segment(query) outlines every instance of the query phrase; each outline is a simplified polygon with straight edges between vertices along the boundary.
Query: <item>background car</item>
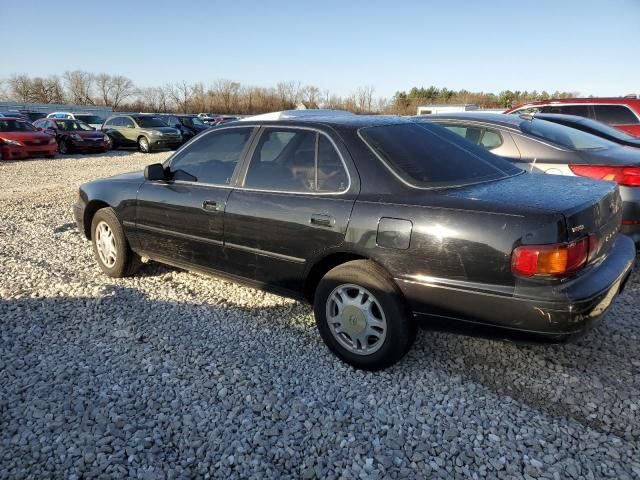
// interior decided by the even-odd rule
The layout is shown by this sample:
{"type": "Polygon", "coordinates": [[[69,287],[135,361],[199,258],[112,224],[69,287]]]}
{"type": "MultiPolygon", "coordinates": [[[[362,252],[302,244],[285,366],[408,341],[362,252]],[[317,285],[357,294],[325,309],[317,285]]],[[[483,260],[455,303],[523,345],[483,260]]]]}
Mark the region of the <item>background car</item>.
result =
{"type": "Polygon", "coordinates": [[[535,113],[536,118],[556,123],[580,130],[606,139],[618,144],[636,148],[640,148],[640,138],[628,134],[621,130],[609,126],[603,123],[585,117],[581,117],[572,115],[555,114],[535,113]]]}
{"type": "Polygon", "coordinates": [[[531,175],[435,124],[418,124],[398,117],[339,115],[278,121],[248,120],[204,132],[165,162],[149,165],[145,170],[93,181],[80,187],[73,213],[79,228],[92,242],[96,261],[105,274],[115,278],[134,274],[142,257],[185,268],[208,272],[312,303],[319,333],[331,351],[354,367],[373,370],[393,364],[407,352],[415,337],[417,317],[432,323],[442,319],[449,325],[502,328],[506,335],[518,331],[551,340],[567,339],[583,331],[602,315],[625,284],[636,257],[632,240],[618,233],[621,215],[619,189],[614,183],[547,175],[531,175]]]}
{"type": "Polygon", "coordinates": [[[37,120],[42,118],[46,118],[47,114],[44,112],[22,110],[20,113],[25,116],[28,120],[28,121],[33,122],[37,120]]]}
{"type": "Polygon", "coordinates": [[[84,122],[78,120],[45,118],[34,122],[34,126],[39,130],[54,136],[58,144],[59,153],[64,154],[80,152],[105,152],[111,149],[112,143],[109,137],[101,131],[97,131],[84,122]]]}
{"type": "Polygon", "coordinates": [[[26,158],[43,156],[47,158],[53,158],[58,151],[58,147],[54,137],[38,131],[31,123],[13,117],[0,117],[0,143],[1,159],[6,160],[24,159],[26,158]]]}
{"type": "Polygon", "coordinates": [[[640,136],[640,99],[627,97],[616,97],[614,98],[584,98],[562,99],[532,102],[509,109],[505,113],[513,114],[532,113],[536,112],[547,113],[566,114],[590,118],[599,121],[635,136],[640,136]]]}
{"type": "Polygon", "coordinates": [[[529,172],[588,177],[593,179],[615,181],[619,185],[623,202],[622,209],[622,232],[629,235],[640,245],[640,151],[622,146],[600,137],[573,128],[543,120],[534,115],[513,115],[484,113],[460,113],[447,115],[428,115],[413,118],[419,121],[436,122],[473,143],[484,147],[495,154],[508,159],[529,172]]]}
{"type": "Polygon", "coordinates": [[[46,118],[63,119],[73,119],[80,120],[84,122],[97,130],[101,129],[102,125],[104,122],[104,118],[100,116],[94,114],[79,112],[71,113],[73,112],[54,112],[49,114],[48,114],[46,118]]]}
{"type": "Polygon", "coordinates": [[[101,130],[111,138],[113,148],[132,147],[136,147],[142,152],[148,153],[154,150],[164,148],[177,149],[183,142],[181,134],[177,129],[170,127],[160,118],[154,115],[138,114],[140,115],[115,115],[108,118],[104,123],[101,130]]]}
{"type": "Polygon", "coordinates": [[[14,111],[8,111],[6,112],[0,112],[0,117],[5,118],[16,118],[25,121],[29,121],[29,118],[24,114],[20,112],[14,111]]]}
{"type": "Polygon", "coordinates": [[[184,142],[189,140],[201,132],[211,128],[211,125],[205,123],[201,117],[195,115],[181,114],[162,114],[157,116],[162,119],[171,127],[175,128],[181,132],[184,142]]]}

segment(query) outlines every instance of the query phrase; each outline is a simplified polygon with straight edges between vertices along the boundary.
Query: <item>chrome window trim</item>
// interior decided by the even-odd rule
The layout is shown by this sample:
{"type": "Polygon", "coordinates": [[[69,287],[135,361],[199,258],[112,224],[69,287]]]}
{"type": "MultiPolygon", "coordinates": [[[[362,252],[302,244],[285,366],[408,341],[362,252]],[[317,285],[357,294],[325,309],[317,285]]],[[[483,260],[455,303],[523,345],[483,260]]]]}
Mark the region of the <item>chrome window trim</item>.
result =
{"type": "MultiPolygon", "coordinates": [[[[182,180],[175,180],[163,183],[153,182],[149,183],[160,185],[164,185],[171,183],[231,189],[242,191],[282,194],[311,195],[320,196],[329,196],[344,195],[350,191],[352,184],[351,175],[343,156],[333,139],[327,134],[315,128],[303,126],[285,126],[276,124],[272,125],[248,125],[244,124],[215,128],[199,136],[194,137],[178,149],[167,161],[166,168],[170,168],[172,162],[176,155],[193,142],[201,140],[206,136],[222,130],[245,128],[259,129],[270,128],[281,128],[307,130],[321,134],[328,138],[339,157],[348,177],[348,185],[343,191],[337,192],[305,192],[281,190],[261,189],[243,186],[244,179],[237,178],[237,185],[213,184],[201,182],[194,182],[182,180]]],[[[246,158],[247,168],[251,161],[251,158],[246,158]]],[[[253,153],[256,149],[250,149],[248,153],[253,153]]],[[[261,136],[264,133],[261,131],[256,134],[261,136]]],[[[244,176],[246,177],[246,171],[244,176]]]]}

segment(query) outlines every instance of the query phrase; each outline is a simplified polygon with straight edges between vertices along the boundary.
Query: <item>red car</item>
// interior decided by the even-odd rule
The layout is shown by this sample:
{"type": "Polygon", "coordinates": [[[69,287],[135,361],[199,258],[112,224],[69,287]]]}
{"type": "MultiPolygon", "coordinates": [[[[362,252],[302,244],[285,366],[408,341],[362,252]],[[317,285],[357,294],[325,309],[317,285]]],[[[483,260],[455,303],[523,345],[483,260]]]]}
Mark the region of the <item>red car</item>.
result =
{"type": "Polygon", "coordinates": [[[37,129],[55,137],[58,144],[58,149],[61,154],[66,154],[76,152],[98,152],[103,153],[111,149],[112,145],[111,139],[105,134],[95,129],[82,121],[71,119],[63,119],[45,118],[35,121],[33,124],[37,129]]]}
{"type": "Polygon", "coordinates": [[[47,158],[53,158],[58,151],[58,146],[53,136],[38,131],[32,124],[20,119],[8,117],[0,117],[0,158],[4,160],[24,159],[26,158],[43,156],[47,158]]]}
{"type": "Polygon", "coordinates": [[[513,107],[503,113],[532,113],[536,112],[574,115],[593,119],[614,127],[635,136],[640,137],[640,99],[632,97],[616,97],[614,98],[584,98],[560,99],[532,102],[513,107]]]}

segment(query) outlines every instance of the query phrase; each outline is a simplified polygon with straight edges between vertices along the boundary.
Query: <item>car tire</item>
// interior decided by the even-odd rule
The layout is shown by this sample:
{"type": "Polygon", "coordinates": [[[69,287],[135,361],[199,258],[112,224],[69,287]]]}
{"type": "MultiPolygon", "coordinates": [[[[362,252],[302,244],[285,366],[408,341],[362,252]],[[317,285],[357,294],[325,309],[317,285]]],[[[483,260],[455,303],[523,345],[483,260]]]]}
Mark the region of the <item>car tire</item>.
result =
{"type": "Polygon", "coordinates": [[[328,272],[320,281],[314,295],[314,312],[317,326],[322,338],[330,350],[342,360],[356,368],[367,370],[377,370],[388,367],[401,359],[411,347],[416,335],[416,323],[406,305],[403,295],[393,280],[383,268],[370,260],[356,260],[339,265],[328,272]]]}
{"type": "Polygon", "coordinates": [[[138,150],[143,153],[151,153],[152,150],[149,141],[146,137],[143,136],[138,139],[138,150]]]}
{"type": "Polygon", "coordinates": [[[70,151],[68,143],[65,139],[61,139],[58,144],[58,149],[59,153],[64,155],[70,153],[70,151]]]}
{"type": "Polygon", "coordinates": [[[54,157],[57,155],[53,154],[55,155],[45,155],[45,158],[50,159],[56,158],[54,157]]]}
{"type": "Polygon", "coordinates": [[[94,255],[102,271],[109,276],[115,278],[119,278],[133,275],[139,269],[141,262],[139,255],[132,251],[126,238],[121,224],[113,209],[108,206],[97,211],[93,218],[91,225],[91,236],[94,255]]]}

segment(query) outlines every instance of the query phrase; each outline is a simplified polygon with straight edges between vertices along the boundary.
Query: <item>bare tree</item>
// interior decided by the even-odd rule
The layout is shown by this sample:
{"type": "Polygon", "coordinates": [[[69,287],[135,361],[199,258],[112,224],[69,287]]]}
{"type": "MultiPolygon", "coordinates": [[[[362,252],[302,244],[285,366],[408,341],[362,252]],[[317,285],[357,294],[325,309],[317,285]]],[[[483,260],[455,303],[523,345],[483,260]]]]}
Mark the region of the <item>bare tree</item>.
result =
{"type": "Polygon", "coordinates": [[[95,83],[100,99],[101,104],[106,106],[110,104],[111,80],[111,75],[104,73],[96,74],[94,78],[95,83]]]}
{"type": "Polygon", "coordinates": [[[63,74],[63,79],[71,101],[74,103],[81,105],[95,105],[92,95],[94,75],[88,72],[77,70],[75,71],[68,71],[63,74]]]}
{"type": "Polygon", "coordinates": [[[111,91],[110,104],[115,111],[125,99],[133,95],[135,91],[135,85],[130,79],[121,75],[111,76],[111,91]]]}
{"type": "Polygon", "coordinates": [[[178,82],[170,86],[169,95],[171,99],[176,105],[179,110],[183,113],[188,113],[190,104],[192,97],[192,89],[190,85],[185,81],[181,81],[183,82],[178,82]]]}
{"type": "Polygon", "coordinates": [[[360,87],[357,91],[355,95],[355,101],[357,109],[360,113],[372,113],[373,99],[375,88],[373,85],[367,85],[369,86],[360,87]]]}
{"type": "Polygon", "coordinates": [[[14,99],[20,102],[27,103],[31,101],[32,93],[32,82],[28,75],[24,74],[14,75],[8,79],[8,88],[10,96],[14,99]]]}

